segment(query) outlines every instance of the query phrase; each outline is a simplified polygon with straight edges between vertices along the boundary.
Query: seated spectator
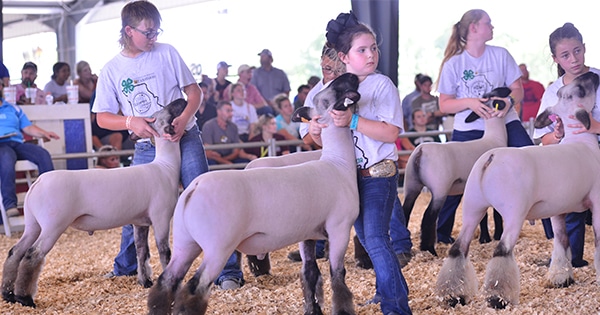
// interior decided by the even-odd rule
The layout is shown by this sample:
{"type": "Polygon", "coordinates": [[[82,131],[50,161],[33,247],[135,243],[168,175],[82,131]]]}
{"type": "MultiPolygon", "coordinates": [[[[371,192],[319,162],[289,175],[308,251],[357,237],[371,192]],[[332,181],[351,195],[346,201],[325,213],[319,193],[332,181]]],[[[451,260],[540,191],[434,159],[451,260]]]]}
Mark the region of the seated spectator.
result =
{"type": "Polygon", "coordinates": [[[32,62],[26,62],[23,66],[21,73],[21,83],[16,85],[16,95],[17,105],[30,105],[34,104],[41,105],[46,104],[45,99],[45,94],[43,90],[39,89],[35,83],[37,76],[37,65],[32,62]],[[36,93],[33,99],[27,97],[26,92],[27,88],[35,89],[36,93]]]}
{"type": "MultiPolygon", "coordinates": [[[[301,124],[300,122],[292,122],[291,120],[294,110],[290,101],[287,95],[282,93],[275,97],[273,101],[279,112],[279,113],[275,118],[277,125],[277,133],[283,136],[287,140],[297,140],[301,139],[299,131],[301,124]]],[[[304,151],[312,150],[311,146],[307,144],[302,144],[301,146],[304,151]]],[[[290,152],[296,152],[296,146],[290,148],[290,152]]]]}
{"type": "Polygon", "coordinates": [[[76,70],[78,77],[73,82],[73,84],[78,86],[79,103],[89,103],[96,88],[96,84],[98,79],[97,75],[93,74],[89,65],[87,61],[79,61],[76,66],[76,70]]]}
{"type": "MultiPolygon", "coordinates": [[[[102,156],[97,158],[97,162],[95,166],[95,168],[100,168],[105,169],[116,168],[120,167],[120,157],[117,155],[112,155],[108,156],[102,156]]],[[[110,145],[104,145],[97,151],[100,152],[107,152],[116,151],[118,150],[114,147],[110,145]]]]}
{"type": "MultiPolygon", "coordinates": [[[[94,149],[98,150],[107,143],[118,150],[123,150],[123,143],[129,139],[129,134],[127,130],[122,130],[118,131],[106,129],[99,126],[96,120],[96,113],[91,112],[92,136],[92,142],[94,149]]],[[[95,97],[95,90],[92,94],[90,101],[90,109],[92,108],[94,103],[95,97]]]]}
{"type": "Polygon", "coordinates": [[[232,82],[226,79],[228,75],[228,69],[232,66],[228,64],[224,61],[220,61],[217,66],[217,77],[213,80],[214,84],[215,90],[212,95],[212,99],[215,103],[221,100],[227,100],[225,97],[225,91],[232,82]]]}
{"type": "Polygon", "coordinates": [[[440,111],[439,104],[439,97],[431,94],[432,84],[432,78],[426,75],[422,75],[417,78],[420,89],[420,93],[411,103],[411,111],[413,112],[417,109],[422,109],[427,116],[427,127],[432,130],[438,130],[446,114],[440,111]]]}
{"type": "MultiPolygon", "coordinates": [[[[255,85],[250,82],[252,78],[253,74],[254,67],[251,67],[246,64],[242,64],[238,69],[238,83],[242,83],[246,90],[246,96],[245,101],[255,107],[257,115],[266,114],[275,114],[274,110],[269,106],[267,102],[262,96],[258,90],[255,85]]],[[[225,99],[231,99],[230,91],[226,89],[225,94],[225,99]]]]}
{"type": "Polygon", "coordinates": [[[313,75],[308,79],[307,84],[310,88],[311,89],[320,82],[321,78],[318,77],[313,75]]]}
{"type": "Polygon", "coordinates": [[[232,121],[238,128],[239,137],[243,143],[254,136],[255,125],[258,119],[258,117],[256,109],[245,101],[245,88],[243,84],[239,83],[231,84],[231,104],[233,108],[233,116],[232,121]]]}
{"type": "Polygon", "coordinates": [[[47,139],[60,139],[56,133],[44,130],[32,124],[19,106],[3,101],[0,107],[0,181],[3,204],[9,217],[17,216],[21,213],[17,210],[16,179],[15,165],[17,160],[24,159],[31,161],[38,166],[39,175],[54,169],[51,157],[48,151],[36,144],[28,143],[24,142],[23,133],[35,137],[47,139]]]}
{"type": "Polygon", "coordinates": [[[211,99],[209,103],[210,98],[207,98],[209,86],[204,82],[199,82],[198,84],[204,96],[201,102],[198,110],[195,115],[197,119],[197,124],[200,130],[202,130],[203,125],[209,120],[217,116],[216,108],[211,99]]]}
{"type": "Polygon", "coordinates": [[[309,91],[310,91],[311,87],[307,84],[303,84],[299,86],[297,90],[297,94],[294,99],[294,110],[299,108],[303,106],[309,91]]]}
{"type": "Polygon", "coordinates": [[[50,81],[46,85],[44,88],[44,92],[52,95],[54,99],[54,103],[61,102],[68,103],[67,87],[69,78],[71,74],[69,64],[62,62],[56,62],[53,67],[53,74],[50,81]]]}
{"type": "MultiPolygon", "coordinates": [[[[233,110],[231,103],[228,101],[220,101],[217,105],[217,117],[209,120],[204,124],[201,135],[204,145],[217,144],[225,144],[240,143],[239,134],[236,125],[232,122],[233,110]]],[[[257,158],[256,156],[248,154],[238,147],[233,149],[205,150],[207,159],[209,165],[222,164],[245,163],[257,158]]]]}
{"type": "MultiPolygon", "coordinates": [[[[277,133],[277,124],[274,116],[269,114],[260,116],[256,125],[256,135],[248,141],[251,142],[268,142],[274,139],[277,141],[282,141],[286,139],[283,136],[277,133]]],[[[250,154],[257,156],[259,158],[269,156],[269,146],[262,146],[260,147],[256,147],[246,148],[245,151],[250,154]]],[[[279,156],[284,155],[290,153],[289,146],[276,146],[276,155],[279,156]]]]}
{"type": "Polygon", "coordinates": [[[10,84],[10,78],[9,71],[2,61],[1,63],[0,61],[0,78],[2,87],[11,85],[10,84]]]}
{"type": "MultiPolygon", "coordinates": [[[[421,109],[417,109],[412,112],[412,116],[413,128],[410,129],[409,132],[415,132],[438,131],[435,129],[429,128],[427,124],[428,119],[428,115],[421,109]]],[[[441,142],[441,141],[438,135],[426,135],[428,136],[423,136],[405,137],[401,138],[402,148],[406,150],[415,150],[416,146],[422,143],[429,142],[441,142]]]]}

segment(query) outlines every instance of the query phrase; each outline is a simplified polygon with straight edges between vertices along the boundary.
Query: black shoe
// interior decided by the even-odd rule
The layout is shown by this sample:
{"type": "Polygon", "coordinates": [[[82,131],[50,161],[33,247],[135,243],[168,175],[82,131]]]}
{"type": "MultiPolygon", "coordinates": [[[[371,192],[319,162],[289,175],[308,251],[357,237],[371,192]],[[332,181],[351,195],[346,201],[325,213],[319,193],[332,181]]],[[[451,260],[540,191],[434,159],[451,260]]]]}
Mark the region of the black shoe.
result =
{"type": "Polygon", "coordinates": [[[438,235],[438,243],[448,244],[452,244],[456,241],[455,240],[454,238],[449,236],[447,237],[439,237],[438,235]]]}
{"type": "Polygon", "coordinates": [[[373,269],[373,265],[371,260],[368,255],[361,255],[363,256],[355,257],[356,262],[356,266],[360,268],[368,270],[369,269],[373,269]]]}
{"type": "Polygon", "coordinates": [[[589,262],[583,259],[572,260],[572,266],[575,268],[579,268],[584,267],[589,265],[589,262]]]}
{"type": "MultiPolygon", "coordinates": [[[[299,252],[299,250],[295,250],[288,253],[287,257],[292,261],[296,262],[300,262],[302,261],[301,256],[299,252]]],[[[316,259],[320,259],[325,258],[325,253],[321,253],[316,255],[316,259]]]]}

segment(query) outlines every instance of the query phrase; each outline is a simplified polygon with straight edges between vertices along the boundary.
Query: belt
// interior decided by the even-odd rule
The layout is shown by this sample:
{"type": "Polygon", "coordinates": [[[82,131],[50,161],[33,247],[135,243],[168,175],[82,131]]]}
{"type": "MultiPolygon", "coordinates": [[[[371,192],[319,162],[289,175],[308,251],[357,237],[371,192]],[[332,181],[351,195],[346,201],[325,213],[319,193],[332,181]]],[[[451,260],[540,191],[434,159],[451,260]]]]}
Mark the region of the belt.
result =
{"type": "Polygon", "coordinates": [[[359,174],[364,177],[372,177],[376,178],[389,177],[396,175],[397,171],[397,166],[396,161],[386,159],[375,164],[368,168],[364,169],[358,169],[359,174]]]}

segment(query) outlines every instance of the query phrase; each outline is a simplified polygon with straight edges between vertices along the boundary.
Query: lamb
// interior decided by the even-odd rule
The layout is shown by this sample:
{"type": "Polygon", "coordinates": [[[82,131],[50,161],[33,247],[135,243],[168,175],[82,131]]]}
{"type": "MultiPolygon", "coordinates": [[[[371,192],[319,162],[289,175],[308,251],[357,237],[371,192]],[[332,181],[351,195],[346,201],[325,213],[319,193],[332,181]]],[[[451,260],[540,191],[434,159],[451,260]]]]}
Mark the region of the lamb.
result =
{"type": "MultiPolygon", "coordinates": [[[[211,285],[235,249],[247,254],[259,256],[300,241],[304,247],[304,241],[328,238],[329,242],[331,283],[333,292],[332,314],[355,314],[351,292],[345,283],[344,255],[348,245],[351,229],[359,213],[359,201],[356,174],[355,154],[350,129],[333,126],[328,112],[331,108],[342,109],[344,105],[358,101],[358,76],[348,73],[337,78],[314,97],[315,109],[313,113],[321,115],[320,122],[330,124],[321,131],[324,148],[320,159],[296,165],[272,168],[267,167],[236,171],[214,171],[198,176],[180,196],[174,213],[173,242],[173,258],[150,291],[148,299],[149,314],[204,314],[207,308],[211,285]],[[202,264],[185,286],[180,285],[194,260],[204,250],[202,264]],[[291,180],[308,184],[301,187],[284,183],[291,180]]],[[[322,279],[315,258],[304,256],[301,278],[304,290],[305,314],[320,314],[323,301],[322,279]]],[[[305,241],[313,247],[315,241],[305,241]]],[[[309,111],[306,106],[299,111],[309,111]]]]}
{"type": "Polygon", "coordinates": [[[473,266],[467,258],[470,242],[477,224],[489,206],[495,207],[505,220],[505,229],[487,268],[483,288],[489,307],[504,308],[508,304],[518,304],[520,291],[519,271],[513,252],[524,220],[531,220],[550,217],[555,235],[553,252],[548,277],[551,286],[561,287],[573,284],[573,275],[568,238],[566,234],[565,214],[569,212],[582,212],[589,208],[592,212],[596,248],[594,258],[597,282],[600,282],[600,182],[595,174],[600,174],[600,152],[597,135],[589,133],[574,134],[569,125],[582,123],[588,130],[590,125],[589,113],[594,107],[599,80],[598,75],[588,71],[558,91],[558,103],[536,117],[535,128],[541,128],[550,124],[552,115],[558,115],[565,125],[565,138],[557,145],[516,148],[499,148],[488,151],[477,160],[466,183],[463,205],[463,224],[459,235],[441,269],[437,281],[436,292],[450,305],[467,303],[477,291],[477,280],[473,266]]]}
{"type": "MultiPolygon", "coordinates": [[[[149,225],[153,226],[161,263],[165,268],[170,259],[169,232],[171,218],[177,201],[180,173],[181,155],[178,143],[160,137],[155,139],[156,145],[156,156],[153,162],[149,164],[116,169],[58,170],[46,173],[40,176],[27,193],[24,206],[25,220],[24,233],[18,242],[9,252],[3,268],[2,293],[4,301],[35,307],[33,298],[36,292],[37,284],[45,258],[63,232],[70,226],[77,229],[90,232],[114,228],[134,223],[135,243],[137,249],[138,271],[138,282],[145,287],[152,287],[148,240],[149,225]]],[[[178,99],[153,115],[156,119],[151,125],[160,134],[164,133],[175,134],[171,124],[174,118],[180,115],[188,104],[184,99],[178,99]]]]}
{"type": "MultiPolygon", "coordinates": [[[[485,120],[485,131],[483,137],[476,140],[460,142],[437,143],[433,142],[420,144],[410,155],[405,171],[403,210],[408,224],[413,207],[424,186],[431,190],[431,200],[423,216],[421,224],[421,240],[420,249],[431,253],[436,256],[435,245],[437,237],[436,226],[438,216],[447,196],[462,194],[470,171],[477,158],[490,149],[507,146],[507,134],[504,118],[494,117],[485,120]]],[[[494,102],[489,98],[494,96],[507,97],[511,90],[507,88],[499,88],[482,97],[488,98],[487,105],[492,107],[494,102]]],[[[480,242],[490,242],[487,226],[487,218],[481,222],[481,235],[480,242]]],[[[499,238],[502,228],[501,220],[495,215],[496,228],[495,233],[495,238],[499,238]]]]}

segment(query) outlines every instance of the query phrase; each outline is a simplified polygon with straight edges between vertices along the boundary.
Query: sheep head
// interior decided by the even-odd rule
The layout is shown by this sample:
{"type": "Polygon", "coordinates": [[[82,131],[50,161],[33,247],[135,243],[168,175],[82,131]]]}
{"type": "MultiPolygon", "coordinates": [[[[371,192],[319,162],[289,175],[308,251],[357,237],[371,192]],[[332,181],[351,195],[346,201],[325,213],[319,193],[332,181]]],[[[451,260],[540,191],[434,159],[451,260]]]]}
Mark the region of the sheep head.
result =
{"type": "MultiPolygon", "coordinates": [[[[154,113],[151,117],[155,118],[155,121],[149,124],[152,127],[161,135],[166,133],[167,134],[174,135],[175,133],[174,127],[172,125],[173,120],[177,117],[181,115],[185,109],[187,105],[187,101],[182,98],[175,100],[160,110],[154,113]]],[[[140,139],[140,137],[132,133],[130,137],[133,141],[140,139]]]]}
{"type": "MultiPolygon", "coordinates": [[[[492,100],[491,97],[499,97],[504,98],[509,96],[511,92],[511,89],[507,87],[500,87],[494,89],[490,92],[484,94],[482,97],[487,99],[487,101],[483,103],[490,107],[500,110],[504,109],[506,105],[503,100],[492,100]]],[[[466,124],[472,122],[478,119],[480,117],[473,111],[465,120],[466,124]]]]}
{"type": "Polygon", "coordinates": [[[534,124],[535,128],[542,128],[552,124],[556,119],[556,115],[565,121],[571,114],[588,130],[591,124],[589,114],[595,105],[596,99],[596,95],[599,84],[599,76],[592,72],[588,72],[577,77],[570,83],[560,88],[557,93],[558,101],[555,105],[548,108],[537,116],[534,124]]]}
{"type": "Polygon", "coordinates": [[[359,81],[357,76],[351,73],[345,73],[335,79],[326,87],[314,96],[313,102],[315,107],[312,111],[310,107],[302,107],[296,110],[292,117],[292,121],[299,122],[309,122],[313,116],[318,115],[325,117],[325,113],[332,109],[344,111],[359,101],[361,96],[358,91],[359,81]]]}

